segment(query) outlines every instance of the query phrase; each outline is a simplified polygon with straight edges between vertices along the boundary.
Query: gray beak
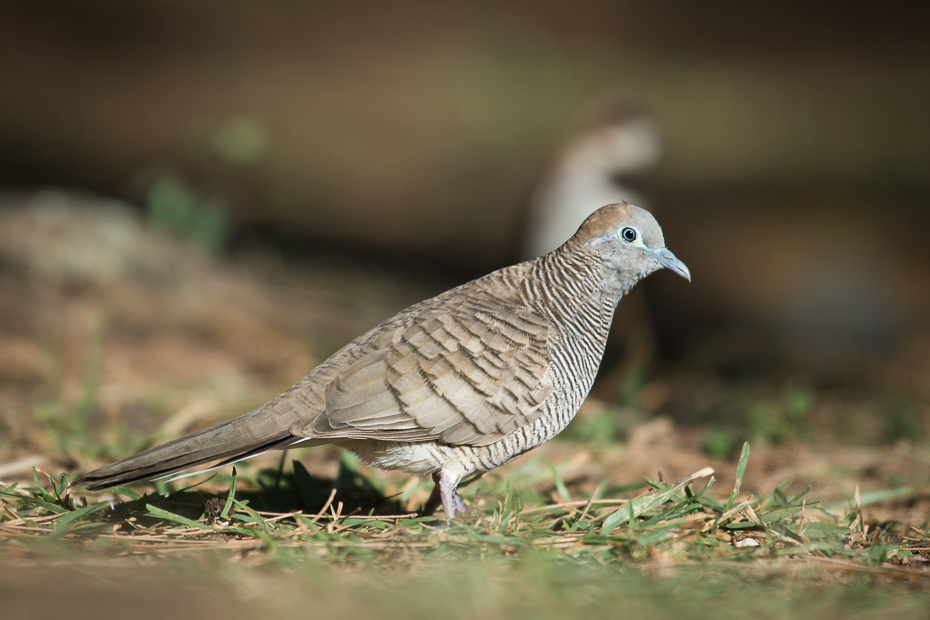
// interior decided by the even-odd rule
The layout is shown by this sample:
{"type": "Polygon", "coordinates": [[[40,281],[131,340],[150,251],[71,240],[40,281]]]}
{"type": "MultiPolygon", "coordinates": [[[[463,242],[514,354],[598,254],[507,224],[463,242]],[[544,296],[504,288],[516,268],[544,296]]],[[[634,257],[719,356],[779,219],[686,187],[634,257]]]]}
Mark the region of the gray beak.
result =
{"type": "Polygon", "coordinates": [[[690,272],[687,266],[675,256],[672,252],[665,248],[654,250],[650,249],[649,251],[663,267],[670,269],[679,275],[685,278],[690,282],[691,278],[690,272]]]}

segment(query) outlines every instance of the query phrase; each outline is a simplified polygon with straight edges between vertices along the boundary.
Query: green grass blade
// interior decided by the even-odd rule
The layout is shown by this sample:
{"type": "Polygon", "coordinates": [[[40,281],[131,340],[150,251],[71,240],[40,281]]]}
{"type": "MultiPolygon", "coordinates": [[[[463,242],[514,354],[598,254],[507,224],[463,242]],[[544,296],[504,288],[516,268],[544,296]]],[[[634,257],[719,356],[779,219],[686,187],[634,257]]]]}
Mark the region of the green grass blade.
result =
{"type": "Polygon", "coordinates": [[[226,519],[235,499],[235,494],[237,482],[237,471],[235,467],[232,468],[232,478],[229,491],[228,496],[223,509],[220,514],[219,519],[226,519]]]}
{"type": "Polygon", "coordinates": [[[116,494],[125,496],[130,498],[130,500],[137,500],[141,498],[140,494],[124,486],[111,487],[110,491],[116,494]]]}
{"type": "Polygon", "coordinates": [[[49,537],[51,539],[56,539],[68,532],[70,524],[84,518],[109,506],[108,502],[101,502],[101,503],[90,505],[70,512],[55,521],[55,529],[49,537]]]}
{"type": "Polygon", "coordinates": [[[192,528],[205,529],[211,530],[214,529],[204,524],[170,512],[159,508],[150,504],[146,504],[147,516],[150,516],[162,519],[192,528]]]}
{"type": "Polygon", "coordinates": [[[725,511],[730,509],[735,501],[738,495],[748,462],[750,451],[750,446],[748,442],[745,442],[743,446],[741,454],[736,471],[736,480],[734,489],[729,498],[726,506],[725,511]]]}
{"type": "Polygon", "coordinates": [[[644,496],[630,501],[627,510],[620,509],[610,514],[604,521],[602,525],[602,534],[608,535],[617,527],[625,523],[635,523],[635,518],[668,501],[674,495],[697,478],[712,475],[713,470],[706,469],[695,473],[679,481],[672,486],[667,487],[665,491],[644,496]]]}
{"type": "Polygon", "coordinates": [[[241,520],[247,523],[253,523],[259,527],[261,531],[267,534],[270,532],[269,527],[264,518],[251,508],[244,502],[233,499],[233,502],[237,509],[245,512],[248,516],[237,515],[241,520]]]}
{"type": "Polygon", "coordinates": [[[557,491],[567,503],[573,500],[564,482],[558,473],[554,465],[549,461],[549,468],[552,474],[557,491]]]}
{"type": "Polygon", "coordinates": [[[736,471],[736,480],[734,488],[729,497],[726,505],[714,521],[712,529],[712,533],[716,533],[721,516],[729,510],[733,505],[737,497],[740,490],[742,481],[748,462],[750,451],[749,442],[744,442],[741,454],[736,471]]]}

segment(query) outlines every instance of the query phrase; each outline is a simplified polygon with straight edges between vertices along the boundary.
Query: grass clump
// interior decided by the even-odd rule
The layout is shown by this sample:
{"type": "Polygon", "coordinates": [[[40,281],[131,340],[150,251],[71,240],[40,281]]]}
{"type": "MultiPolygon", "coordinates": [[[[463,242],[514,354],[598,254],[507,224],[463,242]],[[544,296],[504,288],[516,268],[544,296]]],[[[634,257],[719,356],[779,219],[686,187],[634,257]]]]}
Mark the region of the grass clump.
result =
{"type": "Polygon", "coordinates": [[[0,524],[0,535],[8,542],[46,537],[82,546],[136,545],[138,541],[167,550],[192,546],[265,549],[310,548],[331,551],[340,562],[356,558],[386,562],[401,549],[427,557],[456,549],[465,554],[509,556],[531,550],[553,552],[569,562],[639,562],[666,556],[677,561],[794,558],[853,561],[865,566],[916,557],[913,544],[925,541],[922,530],[896,523],[870,523],[863,514],[863,506],[911,492],[905,489],[856,498],[844,509],[805,500],[809,489],[789,497],[784,484],[765,498],[741,497],[740,488],[750,451],[745,443],[738,467],[734,488],[724,501],[712,498],[713,472],[708,467],[672,484],[645,478],[646,489],[630,497],[602,496],[602,486],[589,498],[573,499],[555,468],[549,472],[562,502],[553,504],[515,493],[508,482],[491,490],[489,502],[476,493],[469,512],[446,529],[442,518],[411,513],[348,510],[348,503],[394,506],[345,461],[338,479],[327,489],[296,462],[293,473],[272,483],[267,469],[257,491],[241,491],[235,469],[225,496],[211,496],[192,487],[166,496],[143,495],[122,486],[112,492],[126,501],[111,504],[75,498],[64,473],[42,485],[37,474],[32,486],[0,488],[4,512],[0,524]],[[280,511],[262,509],[268,494],[278,494],[278,501],[292,509],[280,511]],[[109,530],[100,540],[101,524],[109,530]]]}

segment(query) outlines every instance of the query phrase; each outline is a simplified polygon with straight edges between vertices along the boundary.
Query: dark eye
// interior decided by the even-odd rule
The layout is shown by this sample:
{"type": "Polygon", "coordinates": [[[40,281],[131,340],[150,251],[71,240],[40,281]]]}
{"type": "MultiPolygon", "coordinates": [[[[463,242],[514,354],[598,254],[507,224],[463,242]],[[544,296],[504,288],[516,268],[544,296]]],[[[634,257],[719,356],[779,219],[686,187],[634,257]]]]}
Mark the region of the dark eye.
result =
{"type": "Polygon", "coordinates": [[[637,237],[637,231],[633,228],[627,227],[621,230],[621,237],[624,241],[629,242],[634,242],[637,237]]]}

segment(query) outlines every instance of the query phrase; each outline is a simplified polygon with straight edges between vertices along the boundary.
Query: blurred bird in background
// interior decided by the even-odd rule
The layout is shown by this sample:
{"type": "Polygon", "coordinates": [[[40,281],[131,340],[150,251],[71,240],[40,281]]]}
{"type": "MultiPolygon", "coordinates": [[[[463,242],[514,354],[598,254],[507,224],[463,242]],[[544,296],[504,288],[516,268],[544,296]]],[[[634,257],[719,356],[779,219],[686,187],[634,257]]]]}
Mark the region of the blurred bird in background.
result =
{"type": "Polygon", "coordinates": [[[636,189],[642,177],[657,163],[661,152],[658,127],[645,113],[629,105],[615,104],[602,112],[573,138],[558,156],[554,164],[535,190],[526,208],[520,259],[527,260],[540,256],[554,249],[574,233],[585,219],[601,206],[624,201],[650,208],[636,189]]]}

